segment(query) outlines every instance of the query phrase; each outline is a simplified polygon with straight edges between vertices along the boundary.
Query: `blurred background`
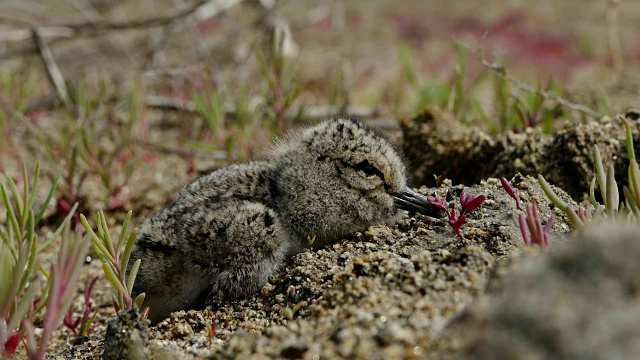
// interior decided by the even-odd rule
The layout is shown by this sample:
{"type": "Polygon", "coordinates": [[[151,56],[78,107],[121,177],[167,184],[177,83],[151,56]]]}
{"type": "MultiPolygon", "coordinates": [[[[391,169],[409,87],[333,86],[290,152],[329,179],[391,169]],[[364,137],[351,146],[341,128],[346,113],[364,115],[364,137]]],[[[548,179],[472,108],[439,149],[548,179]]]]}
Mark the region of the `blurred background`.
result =
{"type": "MultiPolygon", "coordinates": [[[[406,150],[412,168],[421,172],[412,187],[441,181],[446,169],[468,174],[487,158],[470,156],[484,149],[465,139],[493,140],[501,145],[521,136],[510,132],[534,134],[511,151],[491,161],[521,163],[522,150],[536,152],[555,129],[579,129],[571,125],[598,120],[625,111],[633,121],[640,117],[640,1],[624,0],[259,0],[0,0],[0,199],[0,238],[0,254],[7,260],[16,235],[26,244],[36,244],[35,234],[46,241],[37,246],[25,245],[31,259],[42,258],[42,264],[71,257],[59,249],[81,239],[81,231],[56,233],[64,218],[78,227],[80,213],[93,220],[98,210],[105,209],[99,228],[122,229],[130,209],[132,228],[176,197],[182,187],[197,176],[227,164],[261,158],[275,138],[301,126],[335,116],[355,117],[387,133],[406,150]],[[436,133],[440,135],[427,152],[425,145],[436,133]],[[38,216],[29,216],[27,202],[38,216]],[[473,136],[452,138],[465,131],[473,136]],[[433,171],[433,162],[445,165],[433,171]]],[[[447,248],[427,255],[430,271],[458,285],[437,288],[432,300],[415,302],[422,310],[408,322],[377,321],[374,327],[402,337],[415,330],[426,340],[449,321],[431,320],[453,315],[480,290],[496,262],[487,260],[465,242],[463,249],[446,237],[447,248]],[[450,262],[466,267],[465,273],[450,262]]],[[[70,328],[76,334],[81,309],[88,320],[92,296],[98,308],[93,311],[100,335],[112,313],[112,293],[99,256],[89,252],[79,281],[66,279],[78,292],[65,320],[66,327],[52,335],[53,354],[70,348],[70,328]]],[[[583,129],[567,137],[565,151],[548,162],[569,167],[550,170],[588,178],[579,162],[591,157],[591,144],[602,144],[604,160],[620,156],[613,124],[602,120],[602,126],[583,129]]],[[[20,286],[0,286],[0,293],[16,290],[13,303],[29,304],[30,295],[39,308],[18,315],[15,321],[0,318],[0,323],[26,324],[21,316],[40,329],[45,303],[40,300],[54,280],[30,260],[26,268],[32,275],[3,278],[22,281],[20,286]],[[24,285],[31,276],[45,280],[24,285]]],[[[501,234],[484,245],[503,256],[503,228],[490,221],[501,234]]],[[[0,331],[0,355],[19,344],[16,332],[5,342],[0,331]]],[[[284,319],[279,303],[264,320],[284,319]]],[[[11,273],[9,260],[1,263],[4,275],[11,273]]],[[[490,236],[494,231],[477,230],[476,237],[490,236]]],[[[208,343],[217,336],[209,324],[208,343]]],[[[421,347],[406,348],[419,357],[421,347]]],[[[92,355],[97,358],[100,347],[93,345],[92,355]]],[[[454,340],[450,349],[459,350],[461,344],[454,340]]],[[[414,311],[413,299],[404,311],[414,311]]],[[[511,211],[507,222],[515,225],[511,211]]],[[[71,289],[62,281],[59,288],[71,289]]]]}
{"type": "Polygon", "coordinates": [[[575,117],[556,104],[515,85],[521,81],[533,89],[570,100],[604,115],[638,107],[640,2],[615,0],[542,0],[432,1],[342,0],[323,1],[161,0],[3,0],[0,4],[0,169],[10,174],[17,173],[23,163],[43,162],[43,171],[51,177],[61,176],[60,197],[67,207],[80,198],[91,198],[89,207],[130,208],[133,194],[142,192],[151,208],[167,196],[162,193],[154,203],[146,187],[131,191],[131,181],[151,187],[156,184],[169,194],[195,174],[228,163],[258,157],[275,136],[303,124],[338,115],[357,117],[398,136],[397,120],[417,115],[426,108],[439,108],[464,125],[484,127],[488,132],[519,131],[541,124],[550,132],[552,120],[575,117]]]}

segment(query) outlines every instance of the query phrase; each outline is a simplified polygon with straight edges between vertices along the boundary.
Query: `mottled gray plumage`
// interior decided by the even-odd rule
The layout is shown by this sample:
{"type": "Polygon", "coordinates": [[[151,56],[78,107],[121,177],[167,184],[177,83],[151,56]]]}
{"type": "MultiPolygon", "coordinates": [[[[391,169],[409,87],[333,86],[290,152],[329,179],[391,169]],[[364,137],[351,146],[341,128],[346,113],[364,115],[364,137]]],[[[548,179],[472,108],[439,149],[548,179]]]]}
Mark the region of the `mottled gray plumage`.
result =
{"type": "Polygon", "coordinates": [[[405,167],[395,148],[385,137],[355,121],[341,119],[326,121],[289,137],[277,144],[266,160],[230,166],[201,177],[185,187],[172,204],[144,222],[137,238],[132,260],[140,258],[142,262],[134,288],[134,294],[146,292],[145,306],[151,306],[151,321],[157,321],[180,309],[200,308],[207,304],[232,298],[239,298],[257,292],[282,265],[287,257],[300,252],[307,246],[309,237],[315,237],[314,247],[318,248],[371,225],[391,222],[398,219],[403,209],[434,216],[439,214],[421,196],[406,186],[405,167]]]}

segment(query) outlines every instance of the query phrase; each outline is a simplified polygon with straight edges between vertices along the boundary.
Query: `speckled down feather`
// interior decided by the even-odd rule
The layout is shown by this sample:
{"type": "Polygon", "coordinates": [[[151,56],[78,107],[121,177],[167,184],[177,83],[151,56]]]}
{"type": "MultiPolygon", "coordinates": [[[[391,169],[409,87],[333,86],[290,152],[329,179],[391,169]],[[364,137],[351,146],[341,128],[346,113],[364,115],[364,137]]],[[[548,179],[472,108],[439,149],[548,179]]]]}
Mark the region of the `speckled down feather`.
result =
{"type": "Polygon", "coordinates": [[[419,210],[428,215],[438,215],[427,202],[406,186],[405,167],[396,149],[384,136],[354,120],[337,119],[324,122],[281,140],[271,152],[266,160],[228,166],[201,177],[184,187],[174,202],[143,223],[138,236],[130,265],[139,257],[142,262],[134,288],[134,294],[146,293],[145,306],[151,306],[150,320],[157,322],[176,310],[198,308],[230,298],[240,298],[259,291],[269,278],[282,267],[285,260],[308,246],[308,239],[315,239],[314,248],[318,248],[371,225],[392,222],[401,216],[401,209],[419,210]]]}

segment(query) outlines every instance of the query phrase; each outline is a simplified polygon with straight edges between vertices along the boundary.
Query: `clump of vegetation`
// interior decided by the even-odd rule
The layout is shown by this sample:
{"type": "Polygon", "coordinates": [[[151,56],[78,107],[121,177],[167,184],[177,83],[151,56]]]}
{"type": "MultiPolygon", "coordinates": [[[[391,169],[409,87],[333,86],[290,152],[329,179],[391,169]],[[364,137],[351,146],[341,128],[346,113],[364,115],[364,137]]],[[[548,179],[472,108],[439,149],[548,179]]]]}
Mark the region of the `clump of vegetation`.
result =
{"type": "Polygon", "coordinates": [[[72,232],[69,225],[71,217],[77,208],[77,204],[72,207],[68,215],[52,236],[43,242],[38,241],[37,228],[55,191],[57,181],[53,184],[45,201],[39,210],[35,207],[40,167],[36,165],[34,178],[31,187],[26,166],[23,167],[22,192],[11,178],[6,178],[8,189],[4,182],[0,182],[0,193],[6,213],[5,223],[0,225],[0,319],[0,352],[4,356],[12,356],[21,338],[30,359],[44,359],[48,344],[54,331],[61,325],[65,312],[71,302],[82,265],[88,250],[88,243],[79,232],[72,232]],[[48,266],[41,266],[38,255],[56,240],[60,238],[60,248],[54,261],[48,266]],[[34,333],[35,326],[41,327],[42,331],[37,341],[34,333]]]}
{"type": "MultiPolygon", "coordinates": [[[[14,131],[27,106],[28,99],[27,95],[31,95],[35,91],[37,80],[34,73],[23,69],[8,72],[4,71],[0,72],[0,151],[10,154],[16,164],[22,163],[22,155],[16,143],[17,138],[14,133],[14,131]]],[[[4,171],[8,159],[0,158],[0,171],[4,171]]]]}
{"type": "Polygon", "coordinates": [[[483,203],[485,199],[485,195],[479,195],[467,194],[462,190],[459,198],[461,207],[460,209],[460,213],[458,214],[455,208],[450,210],[448,202],[444,199],[437,196],[429,196],[428,200],[433,206],[447,215],[449,224],[460,239],[464,239],[461,230],[462,225],[466,222],[467,217],[466,214],[471,212],[480,207],[483,203]]]}
{"type": "Polygon", "coordinates": [[[574,207],[570,206],[557,195],[542,175],[538,176],[539,184],[551,202],[565,213],[574,227],[579,231],[594,220],[603,219],[618,221],[625,221],[633,223],[638,223],[640,219],[640,171],[634,150],[633,139],[629,123],[625,116],[619,115],[618,119],[624,124],[626,137],[626,145],[629,159],[628,176],[628,186],[623,187],[624,202],[621,198],[615,176],[613,165],[609,166],[605,173],[600,153],[596,144],[593,150],[593,157],[596,170],[596,174],[591,182],[590,191],[590,198],[593,209],[588,209],[582,206],[574,207]],[[595,193],[596,185],[599,187],[603,204],[596,202],[595,193]]]}
{"type": "Polygon", "coordinates": [[[526,215],[522,213],[519,214],[519,224],[523,239],[526,245],[536,244],[540,246],[548,246],[549,244],[548,234],[555,220],[555,216],[553,215],[549,218],[545,226],[543,227],[539,216],[537,204],[533,201],[525,205],[526,215]]]}
{"type": "Polygon", "coordinates": [[[186,142],[193,150],[213,154],[215,158],[225,159],[229,161],[246,160],[255,154],[257,145],[256,140],[257,134],[256,130],[262,126],[258,119],[265,117],[255,104],[250,104],[249,93],[246,88],[237,89],[237,94],[231,94],[220,86],[216,85],[215,87],[207,86],[202,89],[191,92],[196,115],[197,114],[204,122],[194,122],[190,137],[192,140],[186,142]],[[229,117],[233,117],[233,121],[227,121],[229,117]]]}
{"type": "Polygon", "coordinates": [[[255,143],[263,132],[273,136],[280,135],[290,127],[291,123],[302,118],[304,107],[293,108],[301,93],[301,88],[296,80],[296,62],[286,52],[285,45],[288,35],[277,28],[269,36],[268,44],[263,48],[254,45],[252,53],[258,66],[260,79],[255,87],[240,85],[226,84],[219,81],[205,81],[204,85],[191,91],[194,112],[202,119],[204,124],[194,122],[191,132],[191,137],[197,140],[187,142],[193,149],[210,153],[224,150],[228,161],[243,161],[255,156],[260,147],[267,144],[255,143]],[[232,117],[234,121],[226,121],[232,117]]]}
{"type": "Polygon", "coordinates": [[[212,342],[215,338],[217,334],[217,324],[213,322],[209,323],[207,323],[209,322],[205,323],[205,328],[207,332],[208,345],[209,344],[210,346],[212,342]]]}
{"type": "MultiPolygon", "coordinates": [[[[116,312],[124,311],[128,311],[132,309],[140,309],[145,297],[144,293],[140,294],[134,299],[132,296],[132,291],[136,276],[141,263],[141,259],[137,259],[129,272],[129,277],[126,276],[127,268],[138,229],[134,229],[127,235],[129,223],[133,212],[129,211],[124,219],[120,233],[116,243],[113,242],[107,225],[106,219],[102,210],[97,213],[96,220],[98,234],[96,234],[84,215],[80,214],[80,219],[85,229],[90,236],[95,250],[102,262],[102,266],[104,274],[116,291],[112,296],[112,301],[116,312]]],[[[143,314],[147,311],[143,310],[143,314]]]]}
{"type": "MultiPolygon", "coordinates": [[[[269,37],[269,46],[266,52],[262,52],[256,47],[254,50],[255,56],[265,82],[262,95],[264,101],[266,116],[270,121],[272,130],[276,133],[280,133],[288,128],[287,113],[301,93],[301,90],[295,81],[296,69],[296,62],[289,59],[286,49],[290,36],[288,30],[276,25],[271,33],[269,37]]],[[[301,116],[300,112],[297,116],[301,116]]]]}
{"type": "Polygon", "coordinates": [[[395,112],[400,116],[405,115],[405,99],[411,99],[413,103],[409,105],[410,113],[420,113],[427,107],[437,107],[445,110],[463,124],[478,124],[478,120],[493,133],[512,131],[521,132],[530,127],[541,127],[546,134],[552,131],[553,122],[557,119],[563,118],[569,113],[567,108],[543,95],[547,94],[559,99],[566,91],[558,84],[551,81],[546,84],[539,83],[536,87],[531,87],[531,91],[523,91],[505,78],[503,74],[491,68],[492,64],[486,64],[485,68],[471,79],[468,69],[469,49],[460,43],[457,47],[457,56],[454,75],[449,82],[441,83],[426,82],[418,77],[414,52],[406,42],[399,46],[399,60],[401,65],[403,78],[402,88],[398,93],[395,112]],[[489,94],[492,106],[488,109],[475,95],[482,88],[484,95],[489,94]]]}
{"type": "Polygon", "coordinates": [[[44,359],[47,350],[47,346],[55,329],[61,325],[66,310],[69,306],[81,271],[81,267],[85,259],[88,249],[88,242],[79,232],[71,233],[69,227],[65,227],[57,262],[50,265],[49,273],[45,275],[49,280],[45,314],[42,324],[43,331],[36,345],[32,322],[25,319],[22,324],[24,328],[27,351],[32,359],[44,359]]]}
{"type": "Polygon", "coordinates": [[[57,199],[58,210],[63,214],[67,214],[72,204],[82,201],[84,186],[89,179],[99,181],[102,196],[109,209],[123,208],[128,197],[127,186],[133,173],[136,153],[133,144],[135,127],[142,112],[141,98],[133,90],[121,100],[116,100],[106,84],[95,99],[89,99],[82,86],[71,87],[73,110],[65,111],[59,115],[64,118],[58,121],[55,129],[46,128],[52,124],[40,124],[34,121],[30,129],[37,139],[41,150],[51,166],[62,180],[57,199]]]}
{"type": "Polygon", "coordinates": [[[70,306],[63,320],[63,324],[73,332],[77,336],[85,336],[92,332],[95,327],[94,321],[96,314],[95,312],[91,317],[91,313],[93,309],[92,295],[95,284],[99,278],[98,276],[94,276],[93,278],[89,279],[85,282],[84,299],[84,309],[82,312],[82,316],[74,318],[74,306],[70,306]]]}
{"type": "MultiPolygon", "coordinates": [[[[519,213],[518,215],[519,225],[524,242],[527,245],[535,244],[541,246],[548,246],[549,244],[548,234],[555,220],[555,216],[553,215],[548,219],[547,223],[543,228],[540,218],[537,204],[533,201],[525,205],[525,213],[519,213]]],[[[519,197],[514,189],[504,177],[500,177],[500,181],[507,194],[513,198],[516,202],[516,206],[518,210],[522,210],[520,204],[519,197]]]]}

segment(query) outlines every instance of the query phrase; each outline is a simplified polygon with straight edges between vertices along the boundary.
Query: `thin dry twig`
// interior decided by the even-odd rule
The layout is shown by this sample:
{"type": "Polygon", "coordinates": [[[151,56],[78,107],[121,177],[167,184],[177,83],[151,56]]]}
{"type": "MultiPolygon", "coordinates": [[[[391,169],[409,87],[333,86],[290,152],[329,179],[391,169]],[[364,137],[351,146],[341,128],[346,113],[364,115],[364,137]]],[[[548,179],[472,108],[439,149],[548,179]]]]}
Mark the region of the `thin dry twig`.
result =
{"type": "Polygon", "coordinates": [[[215,150],[205,151],[189,149],[179,148],[161,144],[139,140],[134,142],[134,144],[142,148],[150,150],[157,153],[166,154],[171,154],[181,156],[193,156],[217,160],[228,160],[228,155],[226,151],[219,150],[215,150]]]}
{"type": "Polygon", "coordinates": [[[142,72],[142,77],[185,77],[198,72],[202,71],[207,65],[200,63],[195,64],[181,67],[172,67],[158,68],[148,69],[142,72]]]}
{"type": "Polygon", "coordinates": [[[138,29],[158,26],[162,26],[192,14],[197,11],[200,7],[209,2],[209,0],[199,0],[187,6],[176,9],[164,15],[146,19],[141,19],[129,21],[117,22],[104,21],[100,22],[93,22],[91,21],[82,23],[61,25],[70,28],[76,31],[78,36],[92,36],[97,35],[104,31],[138,29]]]}
{"type": "MultiPolygon", "coordinates": [[[[71,38],[76,35],[73,30],[66,27],[52,26],[43,26],[38,28],[40,37],[45,38],[71,38]]],[[[30,27],[30,29],[21,29],[9,31],[4,31],[0,33],[0,41],[5,42],[16,42],[28,40],[32,39],[33,35],[33,31],[30,27]]]]}
{"type": "MultiPolygon", "coordinates": [[[[305,105],[304,110],[306,120],[315,120],[324,119],[337,116],[351,117],[361,119],[369,119],[377,117],[380,114],[376,108],[365,106],[351,105],[344,107],[324,105],[305,105]]],[[[196,106],[193,101],[177,98],[164,96],[148,95],[144,101],[146,106],[162,110],[177,111],[192,113],[196,112],[196,106]]],[[[290,120],[295,119],[300,110],[297,106],[285,112],[285,117],[290,120]]],[[[234,117],[236,110],[234,104],[227,104],[225,108],[226,116],[234,117]]]]}
{"type": "Polygon", "coordinates": [[[144,101],[145,105],[151,108],[155,108],[163,110],[176,111],[180,111],[184,112],[193,113],[196,111],[196,107],[193,101],[186,100],[178,98],[163,96],[150,95],[146,96],[144,101]]]}
{"type": "Polygon", "coordinates": [[[505,66],[495,61],[490,61],[483,57],[482,50],[478,47],[473,47],[461,41],[456,40],[456,43],[468,50],[473,55],[477,57],[485,67],[495,72],[499,76],[517,88],[530,93],[536,94],[542,97],[543,99],[555,102],[564,107],[571,110],[577,111],[595,119],[601,119],[603,115],[585,105],[574,103],[564,98],[546,91],[537,88],[527,83],[515,78],[509,74],[505,66]]]}
{"type": "MultiPolygon", "coordinates": [[[[99,36],[105,32],[110,31],[141,29],[159,26],[164,26],[178,20],[196,13],[204,5],[210,3],[210,0],[199,0],[186,6],[176,9],[164,15],[151,18],[120,22],[102,21],[93,21],[71,24],[61,24],[49,26],[40,26],[36,27],[42,35],[52,36],[63,35],[64,37],[51,42],[53,44],[65,40],[81,37],[99,36]]],[[[5,60],[23,56],[36,54],[38,51],[38,47],[28,46],[0,55],[0,60],[5,60]]],[[[223,10],[227,8],[230,0],[224,0],[220,6],[223,10]]],[[[22,30],[17,30],[18,32],[9,36],[17,37],[19,38],[23,36],[22,30]]],[[[241,0],[232,0],[233,4],[239,3],[241,0]]]]}
{"type": "Polygon", "coordinates": [[[41,36],[38,28],[33,28],[32,31],[34,41],[38,49],[44,64],[47,71],[48,77],[56,91],[59,98],[68,109],[71,109],[72,105],[70,96],[63,76],[48,45],[41,36]]]}

